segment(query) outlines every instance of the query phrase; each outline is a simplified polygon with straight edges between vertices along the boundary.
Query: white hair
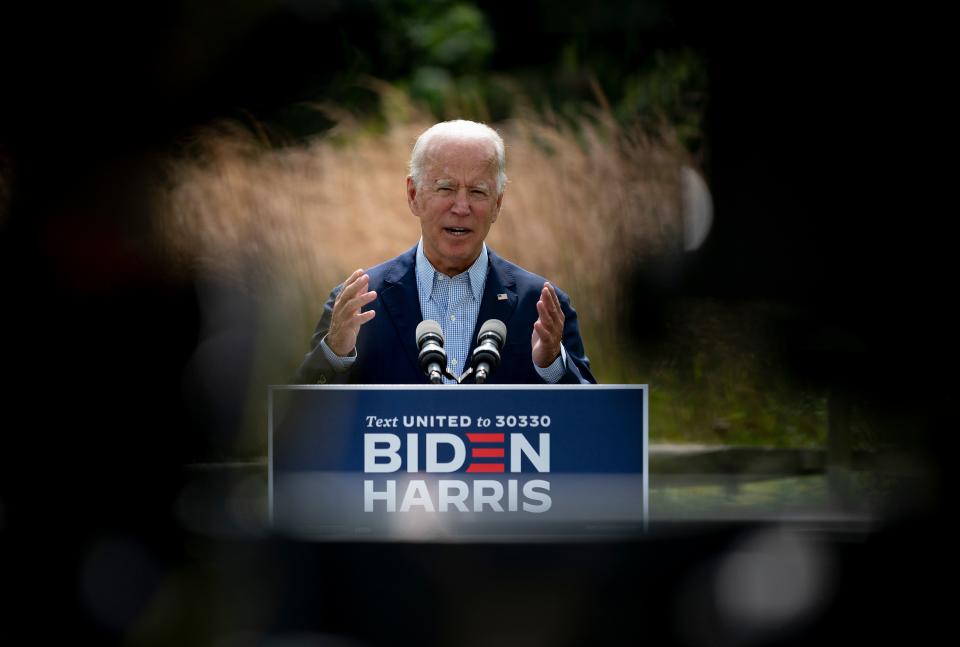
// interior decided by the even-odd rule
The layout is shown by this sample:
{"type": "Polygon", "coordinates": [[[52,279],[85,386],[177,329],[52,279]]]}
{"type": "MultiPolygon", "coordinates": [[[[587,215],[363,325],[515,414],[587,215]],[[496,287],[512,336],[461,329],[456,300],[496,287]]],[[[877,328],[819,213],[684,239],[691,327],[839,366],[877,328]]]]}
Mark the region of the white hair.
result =
{"type": "Polygon", "coordinates": [[[430,145],[436,137],[442,137],[458,139],[478,139],[490,141],[494,145],[497,164],[497,194],[502,196],[507,180],[505,169],[505,146],[503,140],[496,130],[482,123],[458,119],[437,123],[422,133],[418,138],[413,148],[408,167],[410,176],[419,190],[425,171],[425,158],[430,145]]]}

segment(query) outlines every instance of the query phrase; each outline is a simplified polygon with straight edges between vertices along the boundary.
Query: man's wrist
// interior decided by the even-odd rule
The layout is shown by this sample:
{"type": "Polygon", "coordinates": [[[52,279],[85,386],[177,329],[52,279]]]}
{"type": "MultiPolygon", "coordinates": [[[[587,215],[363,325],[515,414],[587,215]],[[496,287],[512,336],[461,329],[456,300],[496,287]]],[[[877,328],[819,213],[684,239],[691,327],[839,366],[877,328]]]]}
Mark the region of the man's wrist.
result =
{"type": "Polygon", "coordinates": [[[339,357],[342,358],[348,357],[354,354],[355,348],[342,349],[342,344],[337,343],[334,335],[328,332],[324,337],[324,340],[328,348],[339,357]]]}
{"type": "Polygon", "coordinates": [[[338,372],[343,372],[349,369],[357,359],[357,355],[356,348],[352,349],[347,355],[342,356],[335,352],[329,345],[327,339],[328,335],[321,340],[320,345],[325,357],[330,365],[338,372]]]}
{"type": "Polygon", "coordinates": [[[547,368],[542,368],[534,362],[534,367],[539,376],[548,384],[554,384],[559,382],[563,377],[566,371],[566,365],[567,355],[562,343],[560,347],[560,352],[556,359],[547,368]]]}

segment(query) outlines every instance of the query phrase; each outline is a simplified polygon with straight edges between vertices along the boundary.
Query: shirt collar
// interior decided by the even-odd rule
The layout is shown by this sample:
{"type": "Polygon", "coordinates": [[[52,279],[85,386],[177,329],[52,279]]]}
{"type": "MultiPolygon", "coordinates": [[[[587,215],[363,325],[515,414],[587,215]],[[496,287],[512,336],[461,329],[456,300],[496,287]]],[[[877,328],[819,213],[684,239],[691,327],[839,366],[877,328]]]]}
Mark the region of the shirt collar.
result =
{"type": "MultiPolygon", "coordinates": [[[[417,245],[416,258],[416,273],[418,289],[421,303],[426,303],[431,298],[437,275],[448,278],[434,268],[423,252],[423,242],[421,238],[417,245]]],[[[488,254],[487,247],[484,242],[479,256],[466,272],[462,273],[454,278],[467,274],[470,289],[476,301],[480,303],[488,269],[488,254]]]]}

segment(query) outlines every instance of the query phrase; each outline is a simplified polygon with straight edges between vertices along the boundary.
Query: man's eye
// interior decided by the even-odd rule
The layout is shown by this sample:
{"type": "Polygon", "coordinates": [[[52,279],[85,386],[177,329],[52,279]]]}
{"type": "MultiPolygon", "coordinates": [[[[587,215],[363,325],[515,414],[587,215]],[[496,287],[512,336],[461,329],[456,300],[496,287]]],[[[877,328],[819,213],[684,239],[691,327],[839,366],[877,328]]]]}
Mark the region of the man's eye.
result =
{"type": "Polygon", "coordinates": [[[440,193],[447,193],[452,192],[452,189],[449,187],[440,187],[436,190],[440,193]]]}
{"type": "Polygon", "coordinates": [[[475,189],[471,191],[472,194],[480,196],[484,196],[486,195],[486,191],[479,189],[475,189]]]}

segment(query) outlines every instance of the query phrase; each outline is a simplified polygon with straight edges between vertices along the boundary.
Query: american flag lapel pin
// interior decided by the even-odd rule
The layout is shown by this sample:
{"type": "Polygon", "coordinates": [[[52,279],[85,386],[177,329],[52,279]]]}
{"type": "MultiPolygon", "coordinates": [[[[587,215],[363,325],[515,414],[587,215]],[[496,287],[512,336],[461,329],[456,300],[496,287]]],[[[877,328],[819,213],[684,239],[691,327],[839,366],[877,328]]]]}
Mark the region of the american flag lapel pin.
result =
{"type": "Polygon", "coordinates": [[[497,299],[498,301],[507,300],[508,297],[506,293],[500,293],[498,294],[497,295],[497,299]]]}

